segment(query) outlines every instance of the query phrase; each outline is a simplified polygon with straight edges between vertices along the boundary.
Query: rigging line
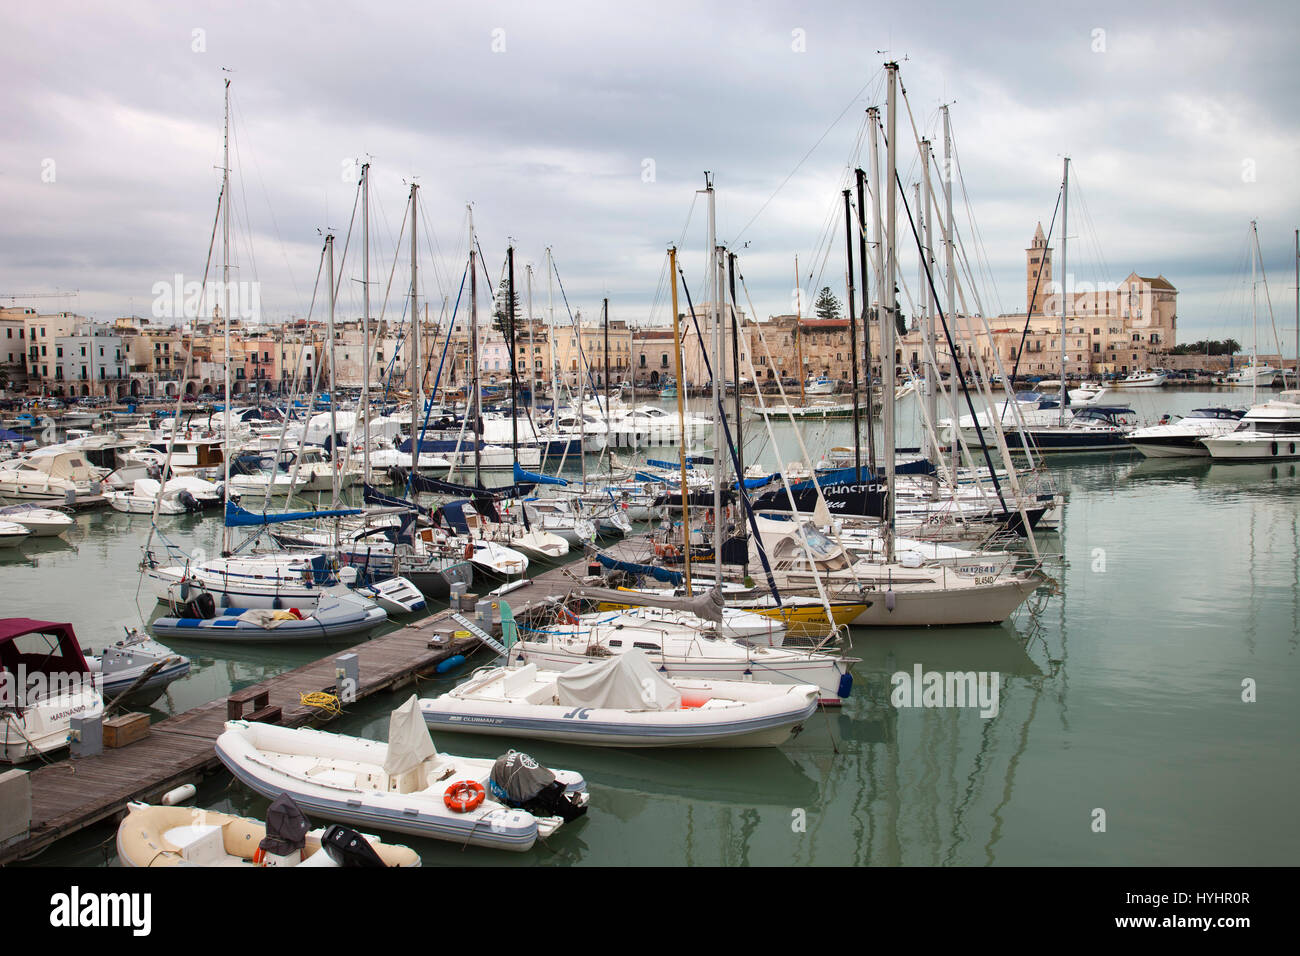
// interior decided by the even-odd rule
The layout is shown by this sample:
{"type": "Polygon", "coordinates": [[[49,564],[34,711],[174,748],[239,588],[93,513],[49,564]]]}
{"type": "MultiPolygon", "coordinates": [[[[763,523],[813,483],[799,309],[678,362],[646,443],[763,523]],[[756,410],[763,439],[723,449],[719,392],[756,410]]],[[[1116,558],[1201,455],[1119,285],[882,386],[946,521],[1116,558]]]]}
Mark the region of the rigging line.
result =
{"type": "MultiPolygon", "coordinates": [[[[249,270],[253,281],[257,281],[257,270],[253,247],[251,215],[248,210],[248,206],[244,180],[242,174],[238,177],[240,195],[243,203],[244,211],[245,242],[247,246],[249,261],[249,270]]],[[[232,136],[236,157],[236,168],[243,170],[242,156],[239,149],[239,124],[232,124],[232,136]]]]}
{"type": "Polygon", "coordinates": [[[883,73],[883,66],[854,96],[819,137],[775,190],[731,241],[735,245],[767,207],[784,188],[840,121],[861,98],[867,90],[883,73]]]}
{"type": "Polygon", "coordinates": [[[974,217],[972,200],[964,180],[964,169],[960,158],[957,138],[955,134],[951,137],[952,157],[957,173],[957,181],[960,186],[963,204],[971,230],[972,240],[975,245],[977,267],[983,263],[983,269],[991,294],[988,298],[996,304],[998,313],[1002,314],[1005,310],[1002,304],[987,251],[987,247],[974,217]]]}

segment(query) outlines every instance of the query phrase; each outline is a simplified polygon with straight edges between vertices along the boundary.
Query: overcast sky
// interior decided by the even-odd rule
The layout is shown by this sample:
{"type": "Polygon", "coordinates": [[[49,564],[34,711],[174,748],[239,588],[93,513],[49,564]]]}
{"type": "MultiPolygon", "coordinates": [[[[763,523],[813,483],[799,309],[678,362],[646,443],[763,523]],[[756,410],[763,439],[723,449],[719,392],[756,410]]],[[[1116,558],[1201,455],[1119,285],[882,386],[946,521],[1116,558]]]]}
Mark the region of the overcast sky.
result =
{"type": "MultiPolygon", "coordinates": [[[[156,283],[201,278],[220,187],[223,77],[233,80],[233,279],[259,283],[261,313],[271,320],[308,311],[325,228],[335,229],[340,260],[355,198],[357,157],[372,161],[374,311],[380,311],[411,178],[421,185],[421,289],[436,314],[443,295],[455,296],[464,266],[468,201],[492,278],[500,275],[508,236],[515,239],[522,291],[524,262],[535,263],[534,308],[545,306],[544,253],[551,246],[569,304],[593,319],[608,294],[614,319],[667,321],[664,252],[678,241],[693,296],[703,297],[704,202],[696,197],[707,168],[716,176],[719,239],[735,247],[759,316],[792,311],[796,254],[804,288],[828,285],[844,299],[841,189],[852,164],[868,162],[860,140],[866,107],[883,103],[883,61],[896,58],[917,126],[942,146],[937,107],[949,102],[965,195],[957,198],[963,243],[992,267],[977,289],[988,313],[1024,309],[1024,250],[1039,219],[1047,227],[1058,195],[1063,155],[1071,156],[1070,271],[1081,281],[1120,281],[1130,272],[1165,275],[1179,290],[1179,338],[1250,337],[1248,222],[1256,218],[1278,330],[1294,342],[1294,230],[1300,223],[1297,4],[997,4],[767,3],[750,4],[140,3],[40,3],[7,8],[0,127],[0,295],[77,290],[76,299],[18,299],[43,311],[69,309],[101,319],[153,312],[156,283]]],[[[341,311],[360,314],[359,224],[343,272],[341,311]]],[[[900,175],[910,183],[918,173],[909,128],[900,128],[900,175]]],[[[400,313],[408,249],[402,246],[388,309],[400,313]]],[[[904,253],[903,280],[916,289],[915,259],[904,253]]],[[[1268,313],[1261,308],[1261,349],[1272,342],[1268,313]]]]}

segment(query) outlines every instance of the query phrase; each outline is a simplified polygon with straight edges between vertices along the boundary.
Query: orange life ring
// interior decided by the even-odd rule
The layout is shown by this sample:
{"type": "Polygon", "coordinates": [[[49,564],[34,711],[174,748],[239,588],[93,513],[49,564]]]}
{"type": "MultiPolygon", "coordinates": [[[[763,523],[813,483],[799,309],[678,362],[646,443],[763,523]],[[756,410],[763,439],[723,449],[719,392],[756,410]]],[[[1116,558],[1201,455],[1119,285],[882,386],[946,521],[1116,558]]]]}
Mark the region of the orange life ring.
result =
{"type": "Polygon", "coordinates": [[[453,783],[444,793],[444,802],[447,807],[455,812],[462,813],[470,812],[479,806],[484,800],[486,795],[484,787],[476,781],[468,780],[464,780],[453,783]]]}

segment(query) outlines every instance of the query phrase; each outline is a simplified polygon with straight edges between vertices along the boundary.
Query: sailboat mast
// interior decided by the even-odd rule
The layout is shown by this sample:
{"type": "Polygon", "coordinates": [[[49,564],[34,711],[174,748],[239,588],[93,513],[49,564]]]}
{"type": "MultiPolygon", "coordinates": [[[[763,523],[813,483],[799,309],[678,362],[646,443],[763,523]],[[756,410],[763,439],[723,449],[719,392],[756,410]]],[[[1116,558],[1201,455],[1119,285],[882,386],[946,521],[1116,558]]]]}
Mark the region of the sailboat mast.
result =
{"type": "Polygon", "coordinates": [[[896,185],[897,63],[886,63],[887,77],[887,153],[884,179],[886,195],[886,265],[882,293],[885,302],[881,325],[884,402],[884,445],[886,490],[884,516],[884,556],[886,563],[894,562],[895,512],[894,490],[895,484],[895,444],[896,412],[895,389],[896,365],[895,361],[896,301],[895,295],[897,270],[896,251],[896,185]]]}
{"type": "Polygon", "coordinates": [[[1066,322],[1068,298],[1067,244],[1068,230],[1068,188],[1069,158],[1065,157],[1064,162],[1062,208],[1061,259],[1061,328],[1059,424],[1064,425],[1066,406],[1068,402],[1068,393],[1066,383],[1066,322]]]}
{"type": "Polygon", "coordinates": [[[1251,395],[1251,405],[1256,404],[1258,399],[1257,389],[1259,373],[1258,348],[1257,297],[1257,258],[1259,249],[1257,227],[1256,221],[1252,219],[1251,223],[1253,242],[1251,261],[1252,265],[1252,280],[1251,284],[1253,339],[1253,349],[1252,360],[1250,369],[1252,390],[1251,395]]]}
{"type": "MultiPolygon", "coordinates": [[[[953,238],[955,229],[952,201],[952,181],[954,174],[954,159],[952,150],[949,111],[946,103],[941,109],[943,115],[944,137],[944,170],[943,177],[945,200],[944,230],[946,282],[946,298],[950,327],[955,328],[957,312],[955,285],[954,244],[953,238]]],[[[960,444],[954,431],[952,446],[952,469],[950,480],[956,481],[960,450],[960,444]]],[[[954,390],[949,392],[950,406],[950,418],[955,428],[959,420],[956,404],[956,394],[954,390]]]]}
{"type": "MultiPolygon", "coordinates": [[[[534,327],[532,297],[532,288],[533,272],[531,263],[527,263],[525,268],[526,274],[526,307],[528,318],[528,331],[527,366],[529,378],[530,412],[535,412],[536,406],[536,380],[534,366],[534,327]]],[[[534,414],[530,414],[530,420],[534,437],[539,437],[534,414]]]]}
{"type": "Polygon", "coordinates": [[[683,391],[684,387],[682,353],[677,288],[676,246],[669,248],[671,280],[675,367],[677,382],[677,402],[679,427],[682,437],[679,448],[682,508],[685,587],[687,596],[692,595],[691,574],[691,547],[689,493],[687,478],[683,391]]]}
{"type": "Polygon", "coordinates": [[[706,172],[706,191],[708,198],[708,282],[714,322],[712,376],[712,407],[714,422],[714,445],[713,450],[715,477],[714,486],[713,530],[715,566],[715,582],[719,588],[722,582],[722,470],[721,457],[722,453],[720,387],[718,362],[721,350],[720,339],[719,287],[717,269],[716,221],[715,195],[711,176],[706,172]]]}
{"type": "Polygon", "coordinates": [[[551,247],[546,248],[547,274],[548,314],[551,367],[552,393],[552,417],[553,423],[558,423],[559,413],[558,366],[557,339],[555,329],[553,299],[553,268],[551,247]]]}
{"type": "Polygon", "coordinates": [[[363,436],[363,482],[368,485],[371,481],[370,464],[369,380],[372,361],[370,334],[369,233],[369,163],[362,166],[363,240],[363,375],[361,397],[363,436]]]}
{"type": "Polygon", "coordinates": [[[331,510],[337,509],[339,492],[339,472],[340,462],[337,436],[338,432],[336,406],[337,391],[336,386],[335,353],[335,325],[336,291],[333,253],[334,235],[326,234],[327,271],[329,286],[329,307],[327,327],[329,343],[328,359],[329,367],[329,382],[331,442],[331,510]]]}
{"type": "MultiPolygon", "coordinates": [[[[230,79],[225,79],[225,116],[223,142],[223,179],[222,202],[223,244],[223,297],[222,314],[224,326],[223,338],[224,360],[223,384],[224,392],[223,427],[223,488],[230,489],[230,477],[229,448],[231,427],[230,329],[229,318],[229,119],[230,112],[229,95],[230,79]]],[[[222,546],[223,556],[229,552],[229,530],[223,523],[222,546]]],[[[164,484],[167,476],[163,475],[164,484]]]]}
{"type": "Polygon", "coordinates": [[[423,405],[420,386],[419,325],[417,302],[417,185],[413,183],[410,191],[411,213],[411,245],[410,328],[411,347],[410,352],[410,386],[412,404],[410,437],[411,445],[412,493],[414,498],[415,477],[418,473],[418,458],[420,449],[419,417],[423,405]]]}
{"type": "Polygon", "coordinates": [[[603,298],[603,343],[602,378],[605,406],[605,414],[607,421],[610,417],[609,370],[609,321],[608,308],[609,302],[608,298],[603,298]]]}
{"type": "MultiPolygon", "coordinates": [[[[870,136],[871,178],[877,184],[873,205],[873,270],[877,278],[877,300],[876,315],[881,344],[882,428],[885,408],[894,406],[895,397],[892,385],[887,391],[884,384],[885,353],[884,344],[884,330],[887,316],[885,303],[886,281],[883,265],[883,253],[881,200],[882,180],[880,170],[878,142],[880,128],[879,109],[874,106],[868,109],[870,136]]],[[[873,475],[877,474],[874,464],[874,433],[872,437],[873,475]]],[[[892,301],[892,283],[889,295],[892,301]]],[[[870,365],[868,371],[870,378],[870,365]]]]}
{"type": "MultiPolygon", "coordinates": [[[[855,170],[858,211],[858,241],[859,266],[862,288],[861,298],[862,306],[861,315],[863,331],[863,374],[865,382],[868,466],[873,475],[876,470],[874,443],[870,332],[870,284],[867,263],[866,227],[865,216],[865,173],[860,167],[855,170]]],[[[855,425],[855,441],[857,429],[855,425]]]]}
{"type": "Polygon", "coordinates": [[[480,396],[478,346],[476,246],[476,238],[473,225],[472,207],[469,211],[470,241],[470,304],[469,321],[471,360],[471,369],[466,381],[470,391],[467,396],[466,414],[470,419],[475,435],[474,444],[474,463],[475,485],[481,487],[481,439],[479,405],[480,396]]]}
{"type": "Polygon", "coordinates": [[[846,239],[846,255],[849,323],[849,350],[851,362],[852,398],[852,417],[854,460],[854,479],[855,483],[861,480],[861,463],[859,401],[859,377],[857,347],[857,328],[855,298],[856,294],[852,235],[851,191],[847,188],[842,191],[844,204],[846,239]]]}
{"type": "Polygon", "coordinates": [[[515,304],[514,279],[514,251],[512,243],[507,249],[507,300],[504,321],[508,330],[508,346],[510,351],[511,401],[512,431],[512,443],[516,460],[518,456],[518,414],[517,373],[514,312],[515,304]]]}
{"type": "MultiPolygon", "coordinates": [[[[921,218],[917,226],[922,230],[923,246],[921,251],[922,271],[921,294],[926,335],[926,360],[927,364],[925,396],[928,424],[923,433],[926,459],[937,464],[938,452],[934,442],[933,431],[937,417],[937,402],[939,387],[939,373],[937,363],[936,306],[931,297],[931,287],[928,276],[933,259],[932,252],[932,217],[930,211],[932,192],[930,173],[931,143],[929,139],[921,139],[922,191],[921,218]]],[[[952,358],[955,382],[955,366],[960,358],[955,354],[952,358]]],[[[932,483],[932,489],[937,489],[937,484],[932,483]]]]}
{"type": "Polygon", "coordinates": [[[797,253],[795,259],[795,272],[796,284],[795,289],[796,315],[796,324],[794,330],[794,336],[797,354],[796,358],[798,366],[796,372],[799,381],[801,406],[806,405],[806,377],[802,352],[802,293],[801,289],[797,253]]]}

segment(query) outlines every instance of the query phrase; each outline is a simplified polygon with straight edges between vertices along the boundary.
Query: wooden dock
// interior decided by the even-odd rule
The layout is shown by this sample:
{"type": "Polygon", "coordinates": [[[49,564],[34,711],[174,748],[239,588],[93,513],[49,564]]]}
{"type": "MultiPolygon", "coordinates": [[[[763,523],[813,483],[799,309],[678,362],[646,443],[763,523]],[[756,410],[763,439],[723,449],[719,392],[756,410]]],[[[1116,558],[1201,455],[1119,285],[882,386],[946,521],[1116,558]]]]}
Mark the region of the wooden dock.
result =
{"type": "MultiPolygon", "coordinates": [[[[148,735],[135,743],[95,755],[57,760],[30,773],[32,820],[27,838],[0,849],[0,865],[32,857],[63,837],[122,814],[128,801],[157,802],[168,790],[197,780],[220,767],[213,746],[227,719],[227,696],[192,709],[152,724],[148,735]]],[[[441,609],[430,616],[353,647],[334,650],[328,656],[240,691],[237,696],[250,698],[265,692],[269,707],[280,707],[282,726],[301,726],[321,718],[321,711],[300,704],[301,695],[323,691],[336,694],[336,658],[351,652],[358,656],[360,680],[355,699],[402,687],[433,671],[440,662],[456,654],[471,654],[479,645],[477,638],[457,639],[452,609],[441,609]]],[[[575,587],[587,570],[587,562],[579,555],[576,561],[547,569],[501,595],[478,592],[479,600],[505,600],[520,619],[575,587]]],[[[621,558],[637,561],[645,552],[644,536],[637,535],[602,550],[621,558]]]]}
{"type": "MultiPolygon", "coordinates": [[[[28,838],[0,849],[0,865],[32,856],[63,837],[122,813],[129,801],[157,802],[164,793],[182,784],[194,782],[220,765],[213,746],[227,719],[226,696],[151,725],[148,736],[132,744],[91,756],[63,759],[30,772],[32,818],[28,838]]],[[[319,710],[300,704],[301,695],[322,691],[336,693],[336,658],[349,652],[358,655],[360,680],[356,700],[401,687],[434,670],[440,662],[456,654],[468,654],[478,647],[478,639],[456,640],[449,610],[350,648],[340,648],[327,657],[279,675],[240,692],[242,696],[266,692],[271,706],[280,708],[282,726],[301,726],[322,715],[319,710]]]]}

